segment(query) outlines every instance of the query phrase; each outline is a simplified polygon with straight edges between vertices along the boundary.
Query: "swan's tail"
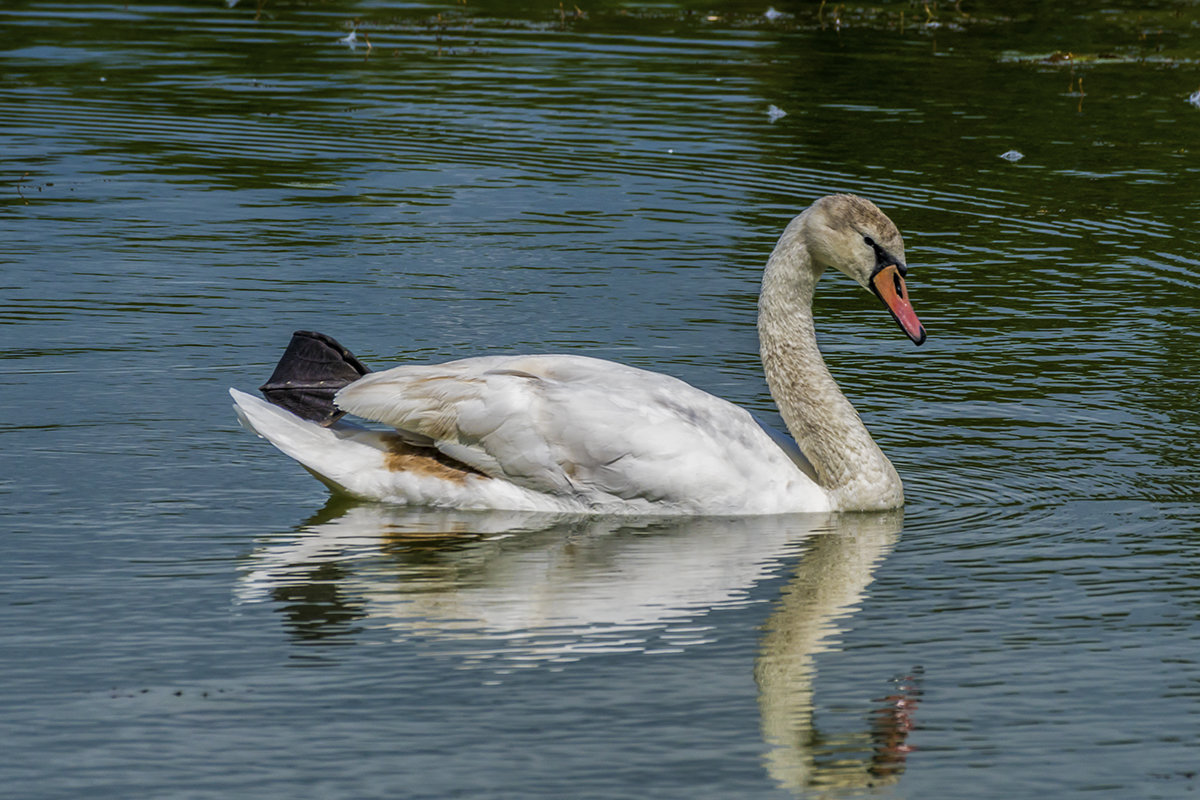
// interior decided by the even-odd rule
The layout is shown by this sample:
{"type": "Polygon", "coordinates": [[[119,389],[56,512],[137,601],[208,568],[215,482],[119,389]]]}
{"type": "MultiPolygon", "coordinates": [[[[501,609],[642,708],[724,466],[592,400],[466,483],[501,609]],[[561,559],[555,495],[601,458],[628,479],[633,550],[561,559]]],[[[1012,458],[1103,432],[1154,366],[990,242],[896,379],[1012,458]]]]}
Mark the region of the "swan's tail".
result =
{"type": "Polygon", "coordinates": [[[300,418],[286,409],[235,389],[230,389],[237,415],[243,427],[265,438],[283,452],[299,462],[319,479],[332,488],[355,496],[373,499],[379,496],[377,487],[387,476],[387,455],[395,434],[367,429],[344,422],[327,426],[300,418]]]}
{"type": "Polygon", "coordinates": [[[285,409],[304,419],[328,426],[344,414],[333,403],[334,395],[342,388],[370,372],[353,354],[329,336],[311,331],[296,331],[268,381],[259,388],[268,401],[285,409]]]}

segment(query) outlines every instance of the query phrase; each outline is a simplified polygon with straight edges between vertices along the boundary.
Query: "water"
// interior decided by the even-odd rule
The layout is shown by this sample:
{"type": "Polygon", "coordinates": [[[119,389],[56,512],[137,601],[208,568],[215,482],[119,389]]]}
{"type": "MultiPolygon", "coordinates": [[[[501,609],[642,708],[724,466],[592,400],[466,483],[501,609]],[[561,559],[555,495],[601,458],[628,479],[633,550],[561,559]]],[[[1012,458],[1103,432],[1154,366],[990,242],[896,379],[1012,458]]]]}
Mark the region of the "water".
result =
{"type": "Polygon", "coordinates": [[[556,7],[518,4],[266,3],[161,5],[19,2],[1,9],[0,160],[7,176],[0,216],[4,565],[0,780],[22,798],[409,797],[1186,797],[1200,788],[1200,496],[1198,492],[1197,147],[1195,8],[1058,4],[1033,16],[1017,4],[926,11],[903,4],[831,9],[760,5],[556,7]],[[931,338],[914,349],[868,295],[831,275],[818,293],[819,336],[833,370],[906,481],[904,515],[693,521],[558,520],[497,514],[445,514],[339,503],[288,460],[236,427],[224,389],[259,385],[294,328],[334,334],[371,365],[488,352],[579,351],[667,371],[771,417],[752,326],[758,273],[783,223],[815,196],[842,189],[872,196],[906,233],[913,300],[931,338]]]}

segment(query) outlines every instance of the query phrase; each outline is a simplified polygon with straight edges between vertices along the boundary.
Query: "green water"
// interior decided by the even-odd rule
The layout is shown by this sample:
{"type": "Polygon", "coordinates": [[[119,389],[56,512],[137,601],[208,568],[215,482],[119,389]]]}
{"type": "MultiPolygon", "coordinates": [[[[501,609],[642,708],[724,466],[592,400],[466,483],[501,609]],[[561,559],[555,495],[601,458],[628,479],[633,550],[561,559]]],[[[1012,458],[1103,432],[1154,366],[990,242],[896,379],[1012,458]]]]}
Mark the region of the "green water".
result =
{"type": "Polygon", "coordinates": [[[242,3],[9,2],[0,11],[0,372],[3,533],[0,780],[22,798],[586,797],[1185,797],[1200,787],[1200,476],[1198,218],[1200,14],[1193,5],[878,4],[694,5],[242,3]],[[818,289],[818,335],[832,371],[906,481],[904,515],[737,520],[551,522],[506,514],[454,514],[336,503],[298,466],[237,427],[225,388],[258,386],[294,328],[325,330],[373,365],[498,352],[582,352],[667,372],[774,418],[757,359],[754,319],[758,274],[785,222],[818,195],[850,190],[875,200],[905,233],[911,294],[930,340],[914,349],[870,296],[831,274],[818,289]]]}

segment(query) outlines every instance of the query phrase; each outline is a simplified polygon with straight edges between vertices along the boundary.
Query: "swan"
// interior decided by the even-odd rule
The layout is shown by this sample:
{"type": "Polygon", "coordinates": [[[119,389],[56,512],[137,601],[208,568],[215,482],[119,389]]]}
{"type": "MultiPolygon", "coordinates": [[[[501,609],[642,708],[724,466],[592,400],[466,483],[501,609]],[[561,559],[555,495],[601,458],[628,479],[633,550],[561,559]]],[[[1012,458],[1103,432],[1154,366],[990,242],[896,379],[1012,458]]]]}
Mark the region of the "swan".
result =
{"type": "Polygon", "coordinates": [[[819,199],[788,223],[765,266],[758,309],[760,351],[768,387],[795,442],[764,427],[744,409],[673,377],[580,355],[481,356],[432,365],[405,365],[373,373],[330,336],[297,331],[263,392],[270,402],[230,388],[239,420],[335,490],[363,499],[443,508],[524,510],[563,513],[733,515],[894,509],[904,505],[902,481],[831,376],[817,347],[811,308],[816,282],[826,268],[836,268],[879,297],[906,335],[919,346],[926,334],[908,299],[903,239],[893,222],[869,200],[842,193],[819,199]],[[341,419],[346,413],[389,426],[383,432],[341,419]]]}

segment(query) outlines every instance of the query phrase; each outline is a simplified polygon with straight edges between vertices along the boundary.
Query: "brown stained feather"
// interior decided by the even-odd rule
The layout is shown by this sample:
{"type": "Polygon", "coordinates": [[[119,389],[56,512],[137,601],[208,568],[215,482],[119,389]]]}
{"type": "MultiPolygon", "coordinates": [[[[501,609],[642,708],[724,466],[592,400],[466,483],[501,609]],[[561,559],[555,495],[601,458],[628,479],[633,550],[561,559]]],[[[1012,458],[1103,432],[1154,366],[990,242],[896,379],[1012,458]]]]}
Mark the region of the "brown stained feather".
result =
{"type": "Polygon", "coordinates": [[[385,468],[391,471],[411,473],[435,478],[461,484],[473,477],[487,478],[485,474],[447,456],[434,448],[417,446],[404,441],[399,435],[386,435],[387,449],[384,458],[385,468]]]}

